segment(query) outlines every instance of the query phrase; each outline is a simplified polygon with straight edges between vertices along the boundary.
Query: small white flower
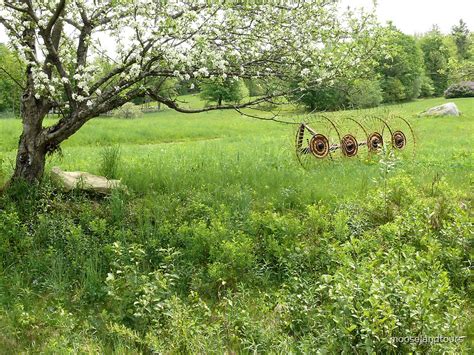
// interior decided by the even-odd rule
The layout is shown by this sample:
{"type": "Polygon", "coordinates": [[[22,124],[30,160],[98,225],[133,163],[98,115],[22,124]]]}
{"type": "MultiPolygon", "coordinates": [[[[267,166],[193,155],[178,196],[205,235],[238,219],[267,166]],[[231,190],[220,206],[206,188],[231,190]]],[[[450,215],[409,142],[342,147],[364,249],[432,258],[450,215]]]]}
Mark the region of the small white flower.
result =
{"type": "Polygon", "coordinates": [[[197,71],[204,76],[208,76],[209,74],[208,68],[204,67],[202,68],[201,68],[197,71]]]}
{"type": "Polygon", "coordinates": [[[310,74],[310,70],[309,68],[305,68],[301,71],[300,75],[304,77],[304,76],[308,76],[310,74]]]}

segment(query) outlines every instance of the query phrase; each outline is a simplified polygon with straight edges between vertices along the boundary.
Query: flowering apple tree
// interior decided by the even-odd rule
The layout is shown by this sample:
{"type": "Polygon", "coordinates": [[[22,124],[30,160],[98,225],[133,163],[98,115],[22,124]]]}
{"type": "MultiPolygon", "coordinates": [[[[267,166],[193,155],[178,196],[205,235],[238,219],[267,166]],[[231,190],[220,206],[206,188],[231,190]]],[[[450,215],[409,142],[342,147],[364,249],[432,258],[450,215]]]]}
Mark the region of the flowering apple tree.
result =
{"type": "Polygon", "coordinates": [[[32,183],[43,176],[46,155],[58,148],[61,143],[76,132],[89,120],[139,97],[148,96],[176,111],[190,113],[221,109],[242,109],[288,94],[288,82],[300,82],[300,89],[361,73],[371,59],[376,40],[375,21],[372,14],[340,10],[338,0],[279,1],[275,2],[182,0],[0,0],[0,24],[4,27],[12,45],[24,59],[27,65],[25,85],[21,101],[23,130],[19,143],[13,179],[24,179],[32,183]],[[249,98],[237,104],[224,104],[195,109],[182,107],[174,97],[162,94],[160,87],[169,79],[184,81],[216,78],[220,76],[224,79],[257,78],[261,81],[281,82],[281,87],[257,98],[249,98]],[[43,127],[43,119],[52,109],[61,114],[52,126],[43,127]],[[108,63],[106,71],[99,63],[108,63]]]}

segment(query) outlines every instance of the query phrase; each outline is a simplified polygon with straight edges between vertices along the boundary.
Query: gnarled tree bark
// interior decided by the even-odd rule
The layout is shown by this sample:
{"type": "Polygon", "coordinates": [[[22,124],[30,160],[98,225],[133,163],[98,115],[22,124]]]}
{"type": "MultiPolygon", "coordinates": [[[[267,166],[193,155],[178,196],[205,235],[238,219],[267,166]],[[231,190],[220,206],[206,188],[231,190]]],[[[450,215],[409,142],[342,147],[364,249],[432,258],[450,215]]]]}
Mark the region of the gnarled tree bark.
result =
{"type": "Polygon", "coordinates": [[[12,180],[24,180],[30,183],[41,179],[44,171],[47,149],[47,141],[43,131],[42,124],[44,118],[49,108],[44,106],[41,102],[36,99],[30,86],[25,92],[21,101],[21,111],[23,130],[19,141],[15,168],[12,180]]]}

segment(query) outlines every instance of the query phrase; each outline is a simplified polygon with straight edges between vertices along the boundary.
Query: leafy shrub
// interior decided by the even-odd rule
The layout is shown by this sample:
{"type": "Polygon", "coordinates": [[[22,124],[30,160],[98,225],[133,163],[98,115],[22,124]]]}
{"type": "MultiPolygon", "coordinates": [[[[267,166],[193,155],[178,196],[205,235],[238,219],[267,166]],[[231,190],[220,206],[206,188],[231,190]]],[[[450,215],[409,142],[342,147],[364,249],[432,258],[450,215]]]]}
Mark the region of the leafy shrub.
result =
{"type": "Polygon", "coordinates": [[[213,262],[209,266],[209,277],[216,282],[233,287],[249,273],[255,265],[254,244],[251,238],[243,234],[237,234],[230,240],[224,241],[212,247],[210,251],[210,258],[213,262]]]}
{"type": "Polygon", "coordinates": [[[349,101],[352,106],[356,108],[365,108],[376,107],[382,102],[383,98],[382,94],[382,90],[378,81],[374,80],[356,80],[351,86],[348,95],[349,101]]]}
{"type": "Polygon", "coordinates": [[[455,98],[470,97],[474,97],[474,82],[462,82],[460,83],[451,85],[444,93],[445,98],[455,98]]]}
{"type": "MultiPolygon", "coordinates": [[[[178,276],[172,272],[172,264],[163,264],[156,268],[147,264],[145,250],[140,244],[133,244],[124,247],[120,242],[116,242],[111,246],[112,258],[112,267],[105,281],[108,298],[110,302],[110,313],[115,321],[123,322],[134,330],[142,331],[152,324],[159,324],[167,308],[172,289],[178,276]]],[[[166,255],[168,262],[172,262],[171,258],[175,255],[169,250],[163,250],[166,255]]]]}
{"type": "Polygon", "coordinates": [[[2,221],[0,224],[0,270],[2,270],[12,263],[17,262],[19,258],[31,248],[32,244],[32,238],[28,233],[26,227],[22,224],[17,212],[15,211],[4,211],[0,210],[0,220],[2,221]]]}
{"type": "Polygon", "coordinates": [[[113,116],[117,118],[131,119],[135,119],[141,116],[142,114],[141,108],[133,103],[129,102],[113,111],[113,116]]]}

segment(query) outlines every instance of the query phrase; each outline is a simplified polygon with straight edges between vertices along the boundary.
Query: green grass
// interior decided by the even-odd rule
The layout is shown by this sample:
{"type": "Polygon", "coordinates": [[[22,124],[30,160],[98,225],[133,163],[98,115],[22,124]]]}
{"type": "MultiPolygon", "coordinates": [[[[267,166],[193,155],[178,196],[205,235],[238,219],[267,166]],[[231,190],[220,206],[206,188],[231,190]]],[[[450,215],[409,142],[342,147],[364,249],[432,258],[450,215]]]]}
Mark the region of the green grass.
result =
{"type": "MultiPolygon", "coordinates": [[[[59,165],[64,169],[83,170],[98,173],[101,146],[120,145],[122,156],[122,176],[127,184],[142,192],[157,186],[172,191],[180,188],[174,185],[179,181],[183,186],[219,185],[223,182],[257,188],[264,199],[291,187],[307,197],[306,203],[321,195],[327,198],[364,192],[377,170],[377,166],[348,162],[322,165],[319,170],[307,172],[300,169],[294,158],[293,139],[295,127],[244,117],[233,111],[218,111],[189,115],[167,110],[159,113],[146,114],[142,119],[128,120],[98,118],[91,121],[73,137],[62,145],[63,155],[50,157],[48,166],[59,165]],[[303,181],[317,181],[317,183],[307,183],[303,181]]],[[[420,181],[425,183],[436,175],[441,175],[464,188],[468,188],[471,180],[473,155],[470,142],[474,132],[474,109],[471,98],[455,100],[463,114],[460,118],[418,118],[417,114],[428,107],[443,103],[445,99],[431,99],[378,109],[354,112],[361,117],[376,112],[389,111],[407,118],[411,122],[416,133],[417,153],[415,160],[403,162],[403,169],[420,181]]],[[[0,120],[0,154],[4,159],[5,176],[13,164],[14,152],[20,131],[20,122],[13,120],[0,120]]],[[[302,114],[285,114],[296,121],[305,118],[302,114]]],[[[196,97],[184,97],[183,101],[196,101],[196,97]]],[[[48,119],[47,126],[53,122],[48,119]]]]}
{"type": "MultiPolygon", "coordinates": [[[[418,118],[417,113],[447,100],[439,98],[346,113],[361,119],[369,115],[399,114],[408,119],[416,132],[417,146],[415,159],[402,159],[387,176],[384,163],[362,159],[328,161],[304,171],[296,161],[293,144],[295,126],[243,117],[231,110],[188,115],[165,110],[134,120],[99,118],[91,121],[62,146],[62,153],[49,156],[47,170],[56,165],[66,170],[80,170],[122,178],[129,192],[117,191],[106,198],[77,192],[61,193],[47,180],[39,189],[15,184],[0,200],[0,352],[93,353],[221,353],[228,352],[311,353],[317,349],[329,353],[467,352],[472,342],[472,288],[468,265],[473,255],[469,216],[473,170],[474,103],[472,99],[453,99],[463,113],[462,117],[418,118]],[[392,346],[390,336],[442,336],[467,335],[471,337],[462,344],[409,345],[392,346]]],[[[4,181],[11,173],[21,126],[17,119],[1,119],[0,124],[0,176],[4,181]]],[[[283,118],[297,122],[307,117],[285,105],[283,118]]],[[[182,99],[193,105],[204,104],[195,96],[182,99]]],[[[336,120],[342,113],[327,113],[336,120]]]]}

